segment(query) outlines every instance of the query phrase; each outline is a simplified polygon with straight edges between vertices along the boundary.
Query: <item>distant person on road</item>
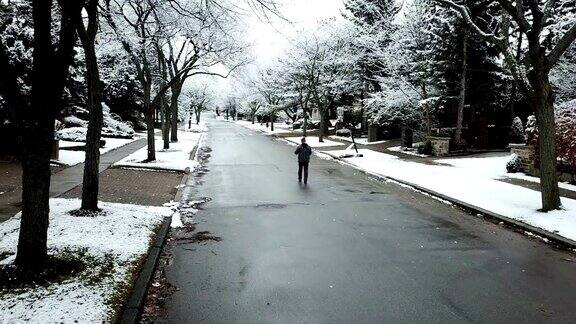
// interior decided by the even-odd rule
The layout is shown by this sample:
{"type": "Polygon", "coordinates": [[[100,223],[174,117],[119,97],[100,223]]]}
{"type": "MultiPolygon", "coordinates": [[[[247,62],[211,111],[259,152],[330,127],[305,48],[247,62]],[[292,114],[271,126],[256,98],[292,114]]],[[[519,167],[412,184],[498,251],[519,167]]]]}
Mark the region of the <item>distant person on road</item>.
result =
{"type": "Polygon", "coordinates": [[[304,173],[304,184],[307,184],[308,178],[308,172],[310,157],[312,153],[312,148],[306,143],[306,139],[305,137],[301,139],[301,145],[298,146],[295,151],[295,154],[298,155],[298,162],[299,166],[298,173],[298,181],[302,183],[302,173],[304,173]]]}

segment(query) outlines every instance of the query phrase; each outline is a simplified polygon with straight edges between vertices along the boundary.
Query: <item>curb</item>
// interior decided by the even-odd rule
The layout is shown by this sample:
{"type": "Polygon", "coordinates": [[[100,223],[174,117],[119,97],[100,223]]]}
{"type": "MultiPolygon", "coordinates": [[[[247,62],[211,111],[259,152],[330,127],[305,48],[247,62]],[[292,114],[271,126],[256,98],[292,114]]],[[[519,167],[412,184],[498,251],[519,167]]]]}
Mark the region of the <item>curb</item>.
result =
{"type": "MultiPolygon", "coordinates": [[[[147,295],[149,286],[155,271],[162,252],[165,241],[170,230],[172,216],[165,217],[160,229],[152,245],[149,247],[148,254],[136,281],[135,282],[131,293],[120,318],[119,323],[126,324],[135,324],[139,322],[147,295]]],[[[186,172],[183,176],[177,191],[173,200],[178,202],[182,199],[183,190],[190,176],[190,172],[186,172]]],[[[191,152],[190,157],[191,160],[196,160],[199,147],[204,134],[202,135],[191,152]]]]}
{"type": "Polygon", "coordinates": [[[481,214],[490,218],[498,220],[503,222],[509,226],[536,234],[553,242],[561,246],[568,247],[573,249],[576,248],[576,241],[561,236],[551,232],[546,231],[542,229],[491,211],[481,208],[435,191],[410,182],[392,177],[379,174],[357,168],[356,166],[339,157],[333,155],[327,152],[323,152],[317,151],[322,154],[325,154],[342,163],[378,180],[390,180],[415,189],[422,192],[449,202],[468,211],[481,214]]]}
{"type": "Polygon", "coordinates": [[[153,243],[149,249],[148,254],[136,281],[135,282],[130,296],[122,313],[119,323],[138,323],[145,301],[150,283],[160,257],[165,240],[170,229],[171,216],[165,217],[160,229],[153,243]]]}
{"type": "Polygon", "coordinates": [[[161,167],[151,166],[141,166],[129,165],[115,164],[110,166],[110,169],[124,169],[131,170],[152,171],[157,171],[175,173],[187,174],[190,173],[190,169],[191,168],[187,167],[183,170],[169,169],[161,167]]]}

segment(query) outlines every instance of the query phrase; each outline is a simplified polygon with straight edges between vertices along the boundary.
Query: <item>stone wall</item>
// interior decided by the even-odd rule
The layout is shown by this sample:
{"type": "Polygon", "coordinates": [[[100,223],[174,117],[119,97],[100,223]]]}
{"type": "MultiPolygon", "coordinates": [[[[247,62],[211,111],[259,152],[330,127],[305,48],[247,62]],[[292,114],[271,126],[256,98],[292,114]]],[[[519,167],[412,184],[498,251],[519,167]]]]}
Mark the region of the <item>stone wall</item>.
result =
{"type": "Polygon", "coordinates": [[[429,137],[428,139],[431,141],[433,154],[435,156],[445,156],[449,154],[450,141],[450,137],[429,137]]]}
{"type": "Polygon", "coordinates": [[[518,156],[522,166],[522,171],[528,174],[534,175],[536,172],[534,165],[535,157],[535,150],[532,145],[520,144],[510,144],[511,153],[515,154],[518,156]]]}
{"type": "Polygon", "coordinates": [[[367,141],[370,142],[375,142],[380,140],[380,128],[379,126],[374,124],[370,124],[369,126],[368,124],[368,137],[367,141]]]}
{"type": "MultiPolygon", "coordinates": [[[[521,163],[522,169],[521,171],[529,175],[536,177],[540,177],[540,170],[534,166],[535,156],[535,150],[533,146],[524,144],[511,144],[509,145],[511,153],[516,154],[519,158],[521,163]]],[[[560,181],[566,182],[570,182],[574,180],[573,174],[565,172],[557,171],[558,179],[560,181]]]]}

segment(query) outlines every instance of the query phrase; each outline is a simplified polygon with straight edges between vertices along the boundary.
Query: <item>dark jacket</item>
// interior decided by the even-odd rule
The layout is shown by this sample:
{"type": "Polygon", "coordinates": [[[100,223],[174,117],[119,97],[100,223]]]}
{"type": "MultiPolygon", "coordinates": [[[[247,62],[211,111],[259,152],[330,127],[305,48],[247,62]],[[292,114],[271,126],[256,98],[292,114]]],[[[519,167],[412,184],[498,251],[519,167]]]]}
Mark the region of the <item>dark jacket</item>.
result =
{"type": "Polygon", "coordinates": [[[308,144],[304,143],[300,145],[299,145],[295,151],[295,154],[299,155],[298,156],[298,162],[308,162],[310,161],[310,157],[312,153],[312,149],[311,148],[308,144]]]}

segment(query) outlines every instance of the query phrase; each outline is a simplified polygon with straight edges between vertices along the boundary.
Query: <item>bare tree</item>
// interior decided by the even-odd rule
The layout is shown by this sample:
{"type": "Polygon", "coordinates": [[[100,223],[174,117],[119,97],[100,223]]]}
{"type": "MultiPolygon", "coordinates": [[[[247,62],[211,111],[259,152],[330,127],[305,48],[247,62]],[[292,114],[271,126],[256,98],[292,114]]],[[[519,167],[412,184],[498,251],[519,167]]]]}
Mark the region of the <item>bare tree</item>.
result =
{"type": "Polygon", "coordinates": [[[153,10],[159,5],[157,1],[153,0],[106,0],[103,15],[127,54],[137,72],[137,78],[142,88],[143,92],[145,118],[147,127],[148,153],[147,159],[151,161],[155,160],[154,116],[154,105],[152,105],[152,71],[153,67],[149,53],[153,50],[151,41],[154,36],[149,27],[153,18],[153,10]],[[126,30],[119,26],[119,22],[127,24],[131,33],[126,33],[126,30]]]}
{"type": "Polygon", "coordinates": [[[214,8],[204,8],[200,10],[196,10],[194,15],[183,20],[176,35],[168,38],[164,47],[166,63],[168,69],[169,77],[176,80],[171,87],[170,105],[171,125],[170,139],[174,142],[178,140],[177,134],[178,112],[178,102],[185,82],[190,78],[197,75],[211,75],[227,79],[234,70],[248,62],[242,55],[248,47],[239,41],[240,39],[235,33],[237,29],[230,16],[222,13],[216,13],[214,8]],[[218,72],[213,68],[219,65],[224,65],[228,67],[225,73],[218,72]],[[184,69],[188,72],[181,73],[184,69]]]}
{"type": "Polygon", "coordinates": [[[301,97],[305,99],[306,104],[312,103],[318,109],[320,116],[319,142],[322,142],[328,128],[328,113],[337,98],[343,93],[353,93],[358,84],[353,76],[354,61],[349,46],[352,35],[346,25],[341,25],[334,21],[326,21],[315,30],[305,32],[298,35],[294,47],[288,54],[288,60],[298,71],[293,74],[305,88],[306,94],[301,97]]]}
{"type": "Polygon", "coordinates": [[[438,2],[458,12],[472,31],[497,47],[502,54],[505,62],[519,88],[530,102],[536,114],[539,133],[538,139],[539,149],[541,191],[542,199],[542,211],[548,211],[560,208],[561,204],[559,193],[556,170],[554,99],[553,92],[549,79],[550,71],[557,63],[562,55],[576,39],[576,18],[567,16],[563,17],[562,11],[569,1],[549,0],[544,1],[528,0],[496,0],[488,1],[485,6],[477,10],[491,11],[496,7],[501,13],[500,22],[495,18],[490,22],[475,20],[468,5],[450,0],[435,0],[438,2]],[[519,35],[523,34],[527,36],[526,50],[523,56],[519,59],[515,53],[516,47],[509,41],[514,34],[518,35],[517,39],[521,39],[519,35]],[[560,27],[554,23],[560,19],[564,20],[560,27]]]}
{"type": "Polygon", "coordinates": [[[99,178],[100,146],[100,142],[103,124],[102,97],[102,92],[100,86],[100,76],[95,46],[99,23],[99,18],[98,0],[80,1],[87,14],[87,24],[84,23],[81,12],[75,17],[75,23],[77,32],[83,48],[86,64],[86,71],[85,78],[88,90],[88,99],[87,104],[89,112],[89,120],[86,138],[86,147],[84,169],[82,192],[82,202],[81,209],[93,211],[98,210],[99,178]]]}
{"type": "Polygon", "coordinates": [[[194,115],[196,124],[199,125],[201,120],[201,116],[202,112],[207,111],[209,107],[212,102],[213,98],[212,94],[209,91],[206,86],[201,87],[197,87],[188,91],[186,95],[188,98],[188,103],[190,110],[194,115]]]}
{"type": "Polygon", "coordinates": [[[137,73],[137,78],[143,90],[144,98],[144,109],[146,117],[148,149],[147,160],[152,161],[156,159],[155,155],[154,120],[155,110],[163,99],[167,91],[178,81],[180,76],[188,72],[192,68],[185,68],[180,71],[172,78],[167,80],[161,75],[158,79],[165,80],[153,96],[152,92],[154,81],[154,62],[164,54],[159,53],[158,39],[162,38],[164,30],[163,25],[157,21],[159,11],[170,10],[180,10],[175,1],[164,2],[157,0],[105,0],[103,15],[127,54],[137,73]],[[121,28],[120,24],[126,25],[126,29],[121,28]]]}
{"type": "Polygon", "coordinates": [[[283,98],[283,91],[280,87],[280,74],[276,71],[270,68],[260,71],[258,77],[254,82],[253,87],[263,99],[266,104],[266,111],[269,117],[271,130],[274,131],[274,123],[277,112],[283,108],[279,106],[283,98]]]}

